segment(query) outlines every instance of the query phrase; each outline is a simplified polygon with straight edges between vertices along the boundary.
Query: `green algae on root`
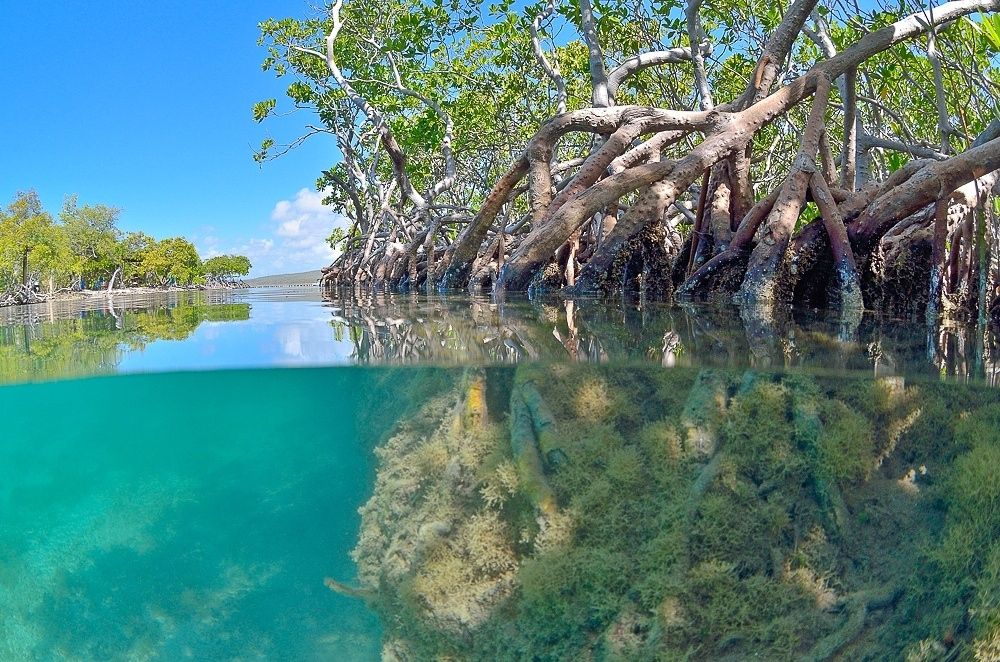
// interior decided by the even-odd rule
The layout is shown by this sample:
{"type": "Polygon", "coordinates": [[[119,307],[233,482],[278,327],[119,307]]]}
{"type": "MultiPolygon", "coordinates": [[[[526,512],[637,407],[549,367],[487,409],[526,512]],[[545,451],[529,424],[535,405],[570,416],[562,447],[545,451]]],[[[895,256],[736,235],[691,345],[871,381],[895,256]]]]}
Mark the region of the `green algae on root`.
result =
{"type": "Polygon", "coordinates": [[[556,500],[545,476],[539,445],[531,412],[520,391],[516,390],[511,397],[510,424],[510,445],[523,489],[531,501],[542,513],[551,514],[556,511],[556,500]]]}
{"type": "Polygon", "coordinates": [[[387,625],[386,655],[406,659],[860,659],[936,659],[935,654],[985,661],[1000,648],[1000,515],[1000,424],[1000,405],[985,406],[984,396],[894,379],[864,380],[785,375],[560,365],[517,369],[509,381],[509,409],[468,416],[477,380],[428,403],[420,414],[402,423],[382,449],[375,493],[365,508],[356,558],[387,625]],[[948,439],[946,453],[930,434],[948,439]]]}

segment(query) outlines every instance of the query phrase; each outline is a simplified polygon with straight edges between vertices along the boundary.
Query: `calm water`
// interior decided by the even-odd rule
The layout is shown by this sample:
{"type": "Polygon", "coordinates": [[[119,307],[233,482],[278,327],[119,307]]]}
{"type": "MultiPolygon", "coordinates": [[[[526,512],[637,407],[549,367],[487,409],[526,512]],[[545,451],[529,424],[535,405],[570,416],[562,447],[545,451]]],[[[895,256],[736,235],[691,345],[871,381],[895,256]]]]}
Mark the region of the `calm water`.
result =
{"type": "Polygon", "coordinates": [[[740,659],[1000,659],[1000,404],[993,332],[959,324],[932,327],[875,317],[839,321],[807,315],[769,324],[717,309],[686,309],[636,302],[492,302],[461,297],[392,296],[358,300],[301,289],[175,294],[0,310],[0,660],[740,659]]]}

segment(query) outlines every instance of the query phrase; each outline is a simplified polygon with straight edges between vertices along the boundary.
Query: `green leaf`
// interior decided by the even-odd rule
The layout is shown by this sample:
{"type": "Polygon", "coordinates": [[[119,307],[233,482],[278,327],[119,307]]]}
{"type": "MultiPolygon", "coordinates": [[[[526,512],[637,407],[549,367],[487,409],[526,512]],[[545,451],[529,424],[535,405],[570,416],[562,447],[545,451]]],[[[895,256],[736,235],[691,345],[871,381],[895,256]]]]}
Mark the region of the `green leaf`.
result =
{"type": "Polygon", "coordinates": [[[979,23],[967,17],[968,23],[985,37],[987,41],[995,50],[1000,51],[1000,16],[988,16],[980,13],[979,18],[979,23]]]}
{"type": "Polygon", "coordinates": [[[276,99],[271,98],[257,103],[252,107],[253,117],[255,122],[261,122],[273,111],[276,106],[276,99]]]}
{"type": "Polygon", "coordinates": [[[1000,51],[1000,16],[982,16],[982,28],[992,46],[998,51],[1000,51]]]}
{"type": "Polygon", "coordinates": [[[296,81],[289,86],[287,90],[287,95],[293,100],[298,103],[307,103],[311,101],[313,97],[313,91],[311,87],[305,83],[300,81],[296,81]]]}

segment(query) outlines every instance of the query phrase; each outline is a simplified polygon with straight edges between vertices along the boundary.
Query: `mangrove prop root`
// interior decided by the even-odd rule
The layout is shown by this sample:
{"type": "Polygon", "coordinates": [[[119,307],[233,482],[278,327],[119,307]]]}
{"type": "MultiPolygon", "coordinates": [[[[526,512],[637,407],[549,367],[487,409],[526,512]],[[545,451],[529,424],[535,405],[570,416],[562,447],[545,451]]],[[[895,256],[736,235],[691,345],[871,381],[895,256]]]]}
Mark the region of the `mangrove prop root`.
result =
{"type": "Polygon", "coordinates": [[[825,527],[833,540],[850,540],[850,522],[846,504],[835,480],[825,475],[820,466],[818,444],[823,425],[819,417],[817,403],[806,393],[801,393],[807,389],[797,389],[792,399],[792,417],[794,424],[799,448],[803,450],[808,459],[813,486],[814,495],[822,511],[822,519],[825,527]]]}
{"type": "MultiPolygon", "coordinates": [[[[725,458],[725,449],[719,447],[714,435],[715,428],[725,411],[727,403],[725,386],[718,374],[710,370],[702,370],[699,374],[691,390],[683,417],[689,421],[699,419],[704,423],[712,422],[713,434],[711,452],[708,461],[700,470],[689,488],[682,512],[683,519],[680,525],[680,536],[686,549],[690,548],[691,529],[694,524],[696,515],[706,494],[720,472],[725,458]]],[[[690,569],[691,559],[689,554],[683,554],[678,558],[672,573],[675,579],[679,581],[690,569]]],[[[742,395],[750,390],[755,380],[754,374],[748,372],[743,377],[738,393],[742,395]]]]}
{"type": "Polygon", "coordinates": [[[815,662],[824,662],[832,658],[853,642],[863,633],[868,614],[872,611],[889,608],[895,605],[904,592],[900,586],[891,586],[863,591],[855,594],[848,598],[846,606],[847,617],[843,625],[837,630],[820,640],[805,659],[815,662]]]}
{"type": "Polygon", "coordinates": [[[518,378],[515,388],[527,408],[536,438],[539,451],[544,459],[548,459],[551,453],[559,453],[560,449],[558,444],[559,440],[555,417],[538,390],[534,382],[529,379],[523,381],[518,378]]]}
{"type": "MultiPolygon", "coordinates": [[[[938,153],[892,141],[878,147],[931,158],[911,161],[892,173],[873,167],[863,123],[866,110],[855,87],[866,81],[868,61],[934,29],[974,13],[1000,11],[998,0],[955,0],[899,18],[892,24],[865,32],[853,43],[795,71],[782,71],[817,2],[802,0],[792,3],[756,55],[754,74],[744,92],[727,103],[714,104],[709,88],[697,91],[703,107],[694,112],[615,102],[613,89],[638,70],[684,61],[696,66],[696,78],[705,83],[699,49],[627,56],[604,93],[592,96],[594,106],[565,111],[565,94],[558,114],[543,121],[525,142],[509,145],[513,163],[489,172],[456,172],[454,126],[441,106],[397,81],[393,87],[423,102],[446,125],[438,156],[445,165],[443,176],[424,193],[417,192],[407,170],[409,156],[392,132],[390,118],[352,86],[336,63],[332,46],[343,23],[337,2],[326,54],[289,44],[298,55],[319,57],[355,108],[371,121],[380,141],[375,151],[390,158],[395,183],[386,186],[353,174],[350,182],[334,181],[352,202],[344,207],[353,222],[349,246],[325,272],[324,281],[406,288],[491,287],[496,295],[542,285],[554,288],[601,283],[629,239],[658,224],[673,228],[662,210],[683,207],[691,248],[650,271],[680,274],[680,295],[702,298],[737,289],[738,302],[766,310],[793,302],[805,269],[811,282],[836,282],[835,297],[843,308],[859,308],[873,252],[891,229],[925,207],[950,198],[972,181],[984,191],[994,190],[1000,171],[1000,140],[994,121],[962,154],[938,153]],[[812,106],[795,158],[792,133],[779,129],[790,167],[781,172],[751,167],[750,149],[785,117],[809,102],[812,106]],[[843,106],[843,140],[838,174],[824,118],[839,104],[843,106]],[[821,212],[822,237],[809,227],[795,235],[810,193],[821,212]],[[567,148],[589,136],[600,136],[587,151],[570,154],[567,148]],[[817,259],[816,243],[830,245],[834,260],[817,259]],[[753,190],[775,191],[754,206],[753,190]],[[837,100],[828,93],[834,80],[843,81],[837,100]],[[865,182],[872,173],[885,177],[882,183],[865,182]],[[468,200],[482,200],[477,209],[468,207],[468,200]],[[523,214],[524,222],[507,223],[523,214]]],[[[968,231],[951,244],[961,251],[950,263],[949,292],[973,275],[972,237],[968,231]]],[[[343,150],[348,173],[366,171],[355,150],[343,150]]],[[[942,279],[923,263],[916,271],[937,289],[942,279]]],[[[365,131],[337,136],[349,146],[365,131]]],[[[643,280],[662,281],[664,273],[643,273],[643,280]]],[[[969,306],[990,307],[991,301],[970,301],[969,306]]],[[[592,34],[591,54],[601,51],[592,34]]],[[[700,3],[692,3],[694,21],[700,3]]]]}
{"type": "Polygon", "coordinates": [[[15,305],[20,305],[45,302],[46,298],[45,296],[36,292],[30,287],[26,285],[16,285],[4,292],[0,292],[0,307],[15,305]]]}
{"type": "Polygon", "coordinates": [[[465,390],[465,397],[462,403],[459,420],[463,429],[467,431],[481,428],[487,423],[488,415],[486,400],[486,377],[481,371],[476,371],[468,380],[465,390]]]}
{"type": "Polygon", "coordinates": [[[682,422],[686,435],[686,444],[689,450],[702,457],[709,457],[713,455],[717,445],[717,428],[719,420],[726,408],[726,383],[716,371],[704,370],[699,372],[695,382],[690,391],[682,415],[682,422]]]}
{"type": "Polygon", "coordinates": [[[547,515],[555,514],[557,509],[555,495],[545,476],[534,426],[530,410],[520,393],[516,390],[512,392],[510,404],[510,444],[520,480],[525,492],[538,510],[547,515]]]}

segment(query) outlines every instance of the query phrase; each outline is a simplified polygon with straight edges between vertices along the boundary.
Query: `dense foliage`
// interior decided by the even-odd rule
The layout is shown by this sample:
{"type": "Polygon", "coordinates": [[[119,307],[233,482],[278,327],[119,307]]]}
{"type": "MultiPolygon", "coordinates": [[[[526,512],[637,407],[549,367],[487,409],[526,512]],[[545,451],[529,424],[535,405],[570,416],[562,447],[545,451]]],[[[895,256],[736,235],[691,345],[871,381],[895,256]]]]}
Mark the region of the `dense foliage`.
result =
{"type": "Polygon", "coordinates": [[[246,256],[226,255],[210,258],[203,262],[193,244],[182,236],[158,240],[142,232],[123,231],[118,225],[120,210],[106,205],[80,205],[75,195],[68,197],[57,217],[44,210],[37,194],[33,190],[18,194],[6,210],[0,209],[0,292],[19,285],[50,291],[66,288],[108,287],[113,285],[162,287],[167,285],[228,284],[249,273],[252,264],[246,256]]]}
{"type": "Polygon", "coordinates": [[[214,281],[219,282],[230,282],[239,277],[248,275],[252,265],[250,261],[246,256],[226,254],[212,257],[203,262],[202,267],[205,276],[214,281]]]}
{"type": "MultiPolygon", "coordinates": [[[[1000,165],[997,74],[1000,32],[996,0],[959,0],[932,8],[912,1],[867,3],[806,0],[768,5],[748,0],[611,3],[571,0],[528,3],[425,0],[338,0],[314,18],[269,19],[260,24],[265,69],[290,80],[287,103],[267,98],[253,107],[258,122],[290,105],[314,114],[305,133],[290,140],[265,139],[255,158],[264,162],[316,135],[334,140],[341,156],[316,182],[352,222],[347,231],[330,238],[343,253],[328,271],[328,279],[374,286],[491,287],[497,291],[535,287],[591,289],[612,286],[697,296],[720,291],[745,303],[770,305],[781,285],[790,292],[808,269],[821,281],[836,280],[843,304],[869,304],[894,276],[922,283],[924,300],[974,300],[984,263],[973,265],[980,244],[995,244],[994,232],[975,229],[1000,165]],[[941,201],[950,220],[934,238],[934,205],[941,201]],[[917,264],[914,275],[891,271],[896,259],[917,264]],[[806,268],[776,276],[782,263],[800,260],[806,268]],[[942,190],[916,190],[930,179],[944,182],[942,190]],[[944,285],[928,275],[935,269],[945,271],[944,285]]],[[[823,299],[814,292],[795,291],[795,298],[823,299]]]]}

